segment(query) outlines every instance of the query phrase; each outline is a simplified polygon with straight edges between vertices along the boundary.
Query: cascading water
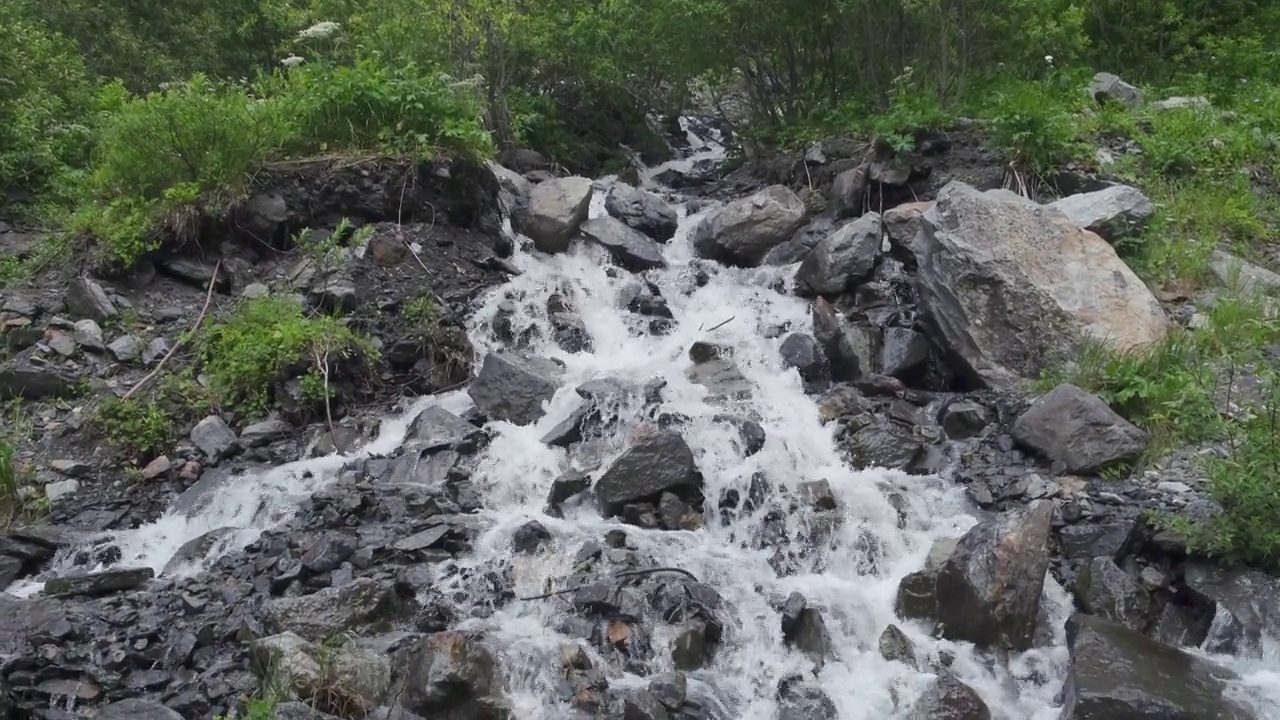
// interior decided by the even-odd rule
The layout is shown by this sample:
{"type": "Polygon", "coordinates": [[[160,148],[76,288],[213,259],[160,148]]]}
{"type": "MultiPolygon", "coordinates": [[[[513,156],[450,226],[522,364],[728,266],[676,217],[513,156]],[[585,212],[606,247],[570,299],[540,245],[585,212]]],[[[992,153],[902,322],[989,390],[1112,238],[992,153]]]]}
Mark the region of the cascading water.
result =
{"type": "MultiPolygon", "coordinates": [[[[482,530],[470,554],[436,566],[436,588],[455,603],[463,626],[485,629],[499,651],[516,717],[526,720],[562,719],[568,713],[557,699],[561,646],[571,638],[556,631],[566,610],[562,598],[512,600],[492,608],[468,580],[488,571],[508,578],[515,596],[536,596],[565,585],[582,545],[597,542],[611,529],[626,529],[630,551],[644,566],[681,568],[716,589],[725,602],[726,634],[709,666],[689,673],[690,691],[705,697],[710,716],[727,720],[774,720],[779,680],[809,670],[812,661],[784,644],[775,599],[799,590],[825,617],[833,652],[815,680],[846,720],[908,717],[910,705],[934,676],[882,658],[876,642],[887,625],[897,622],[922,654],[952,656],[951,671],[981,694],[997,718],[1047,720],[1059,716],[1057,697],[1068,665],[1063,626],[1071,605],[1066,592],[1050,578],[1043,601],[1056,637],[1046,646],[995,663],[964,644],[937,639],[895,617],[893,607],[899,580],[921,566],[934,540],[958,536],[974,523],[962,493],[945,478],[912,476],[889,470],[852,471],[843,463],[830,426],[821,424],[815,401],[804,392],[798,373],[781,365],[777,327],[808,329],[808,302],[773,290],[785,270],[737,269],[696,262],[688,236],[701,215],[681,217],[678,233],[663,249],[669,267],[646,274],[667,300],[674,320],[665,335],[646,332],[647,320],[619,307],[619,297],[636,276],[609,266],[603,249],[581,243],[568,253],[550,256],[517,250],[513,262],[522,273],[488,295],[470,318],[469,334],[481,353],[505,349],[491,323],[504,299],[516,299],[516,325],[541,328],[530,340],[532,353],[564,362],[565,380],[541,420],[527,427],[493,421],[493,439],[481,453],[474,475],[484,499],[482,530]],[[682,419],[677,428],[692,449],[706,484],[706,527],[696,531],[645,530],[602,517],[593,506],[569,506],[559,519],[543,513],[551,482],[571,467],[591,471],[608,465],[638,429],[639,396],[623,402],[613,434],[570,451],[545,445],[542,437],[576,409],[578,385],[606,377],[638,382],[662,379],[661,410],[682,419]],[[793,558],[792,572],[779,574],[772,559],[778,549],[748,542],[768,506],[721,521],[714,508],[723,491],[745,492],[759,474],[769,477],[773,494],[796,489],[802,482],[827,479],[837,498],[842,520],[818,543],[793,558]],[[697,340],[728,348],[750,389],[746,399],[721,400],[687,377],[689,347],[697,340]],[[592,340],[591,350],[569,354],[554,344],[543,309],[553,292],[570,298],[592,340]],[[511,536],[532,519],[551,532],[550,545],[532,556],[511,553],[511,536]],[[749,416],[764,428],[766,440],[757,453],[745,454],[738,431],[722,415],[749,416]]],[[[114,534],[120,566],[149,566],[161,573],[180,546],[214,529],[233,528],[208,554],[208,560],[242,546],[294,513],[298,501],[333,480],[348,461],[395,451],[417,411],[433,403],[461,413],[471,401],[463,391],[419,401],[384,423],[379,437],[353,455],[304,460],[223,483],[198,500],[144,527],[114,534]]],[[[1235,689],[1280,710],[1280,675],[1262,665],[1235,662],[1246,678],[1235,689]]],[[[785,517],[788,538],[811,532],[817,518],[802,506],[785,517]]],[[[609,674],[612,688],[644,684],[642,677],[616,669],[609,674]]],[[[655,673],[671,669],[669,653],[656,651],[647,668],[655,673]]],[[[669,646],[671,631],[657,628],[650,642],[659,649],[669,646]]],[[[24,596],[39,591],[42,583],[27,581],[8,590],[24,596]]],[[[596,192],[590,215],[603,215],[603,194],[596,192]]],[[[170,573],[198,571],[199,566],[168,569],[170,573]]]]}

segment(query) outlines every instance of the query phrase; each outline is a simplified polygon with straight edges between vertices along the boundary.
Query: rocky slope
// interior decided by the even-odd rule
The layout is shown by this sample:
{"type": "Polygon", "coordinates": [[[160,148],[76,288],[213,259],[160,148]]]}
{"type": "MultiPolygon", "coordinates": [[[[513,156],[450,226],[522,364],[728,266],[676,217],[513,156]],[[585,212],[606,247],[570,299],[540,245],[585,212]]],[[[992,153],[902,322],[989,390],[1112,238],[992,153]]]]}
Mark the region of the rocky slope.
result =
{"type": "MultiPolygon", "coordinates": [[[[528,651],[486,620],[514,613],[558,633],[534,664],[553,678],[559,717],[726,719],[767,706],[778,720],[843,717],[833,669],[865,656],[913,680],[880,699],[913,720],[973,720],[1017,715],[1004,693],[977,680],[999,673],[1030,695],[1045,686],[1067,720],[1125,717],[1264,718],[1222,694],[1233,673],[1180,647],[1257,657],[1280,609],[1280,582],[1259,572],[1226,571],[1186,555],[1185,546],[1148,526],[1147,510],[1213,511],[1184,472],[1105,480],[1100,474],[1140,455],[1149,439],[1099,400],[1068,384],[1029,398],[1026,382],[1091,339],[1137,348],[1160,340],[1172,320],[1109,246],[1151,214],[1137,189],[1102,186],[1047,206],[1001,191],[1002,166],[975,133],[924,139],[911,159],[885,159],[843,142],[826,143],[805,154],[806,193],[792,191],[795,163],[745,169],[723,179],[697,161],[659,169],[654,178],[685,195],[660,195],[615,181],[552,177],[545,169],[397,164],[284,167],[266,175],[246,204],[202,221],[217,247],[151,260],[125,278],[93,278],[62,269],[3,296],[9,348],[0,389],[33,402],[70,394],[128,392],[200,313],[210,285],[214,317],[255,293],[298,293],[311,308],[340,308],[384,349],[370,383],[335,382],[334,421],[280,404],[270,417],[192,417],[179,442],[137,472],[125,472],[74,402],[37,405],[35,443],[23,449],[52,508],[45,523],[0,537],[0,576],[37,594],[0,599],[4,716],[207,719],[237,710],[262,689],[298,698],[274,707],[274,718],[543,718],[523,700],[528,651]],[[893,622],[865,629],[825,595],[742,589],[653,548],[712,533],[765,564],[775,581],[843,572],[896,585],[893,622]],[[902,471],[830,480],[766,464],[734,478],[716,476],[798,442],[761,399],[769,373],[794,377],[847,466],[902,471]],[[684,324],[697,291],[751,280],[763,285],[742,295],[804,308],[799,320],[751,328],[723,343],[684,324]],[[770,675],[757,703],[716,688],[749,632],[757,624],[802,671],[770,675]],[[152,524],[166,512],[226,521],[183,544],[161,568],[139,567],[138,543],[107,532],[152,524]],[[672,375],[652,377],[645,358],[568,388],[590,357],[623,337],[681,341],[672,375]],[[977,517],[954,534],[932,527],[933,548],[909,546],[931,522],[920,503],[937,474],[958,486],[977,517]],[[589,262],[617,297],[599,298],[587,284],[487,291],[521,274],[528,263],[589,262]],[[344,217],[370,227],[362,246],[319,257],[296,253],[290,238],[303,228],[332,232],[344,217]],[[374,424],[397,400],[471,381],[445,404],[419,401],[370,445],[374,424]],[[564,472],[546,478],[537,460],[509,456],[543,419],[564,418],[535,439],[564,472]],[[440,303],[429,344],[402,311],[426,286],[440,303]],[[268,517],[281,522],[192,575],[181,571],[268,517]],[[870,491],[895,514],[878,527],[853,500],[870,491]],[[991,670],[1066,644],[1069,672],[1030,660],[991,670]],[[528,462],[529,488],[497,485],[499,468],[528,462]],[[541,512],[494,519],[506,496],[529,492],[518,501],[541,512]],[[314,468],[290,460],[362,446],[367,449],[314,468]],[[597,317],[620,318],[622,336],[602,336],[597,317]],[[529,566],[556,586],[527,593],[529,566]],[[1069,620],[1060,617],[1052,587],[1069,592],[1069,620]],[[218,508],[230,497],[262,499],[263,506],[218,508]],[[523,235],[517,258],[499,213],[523,235]]],[[[281,377],[273,398],[286,400],[293,377],[281,377]]]]}

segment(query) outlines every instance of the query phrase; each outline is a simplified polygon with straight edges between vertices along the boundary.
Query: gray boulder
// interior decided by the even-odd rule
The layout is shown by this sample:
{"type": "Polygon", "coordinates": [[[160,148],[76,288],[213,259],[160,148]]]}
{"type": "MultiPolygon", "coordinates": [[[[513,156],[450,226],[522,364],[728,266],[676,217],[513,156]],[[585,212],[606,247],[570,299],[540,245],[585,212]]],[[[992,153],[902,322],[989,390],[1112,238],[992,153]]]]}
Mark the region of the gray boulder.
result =
{"type": "Polygon", "coordinates": [[[1062,462],[1070,474],[1093,474],[1118,463],[1136,460],[1147,447],[1149,435],[1117,414],[1100,399],[1071,384],[1062,384],[1037,399],[1014,423],[1011,430],[1012,438],[1021,446],[1054,462],[1062,462]]]}
{"type": "Polygon", "coordinates": [[[529,199],[533,189],[533,184],[520,174],[497,163],[489,162],[488,167],[494,173],[499,185],[499,201],[504,211],[516,222],[527,212],[529,199]]]}
{"type": "Polygon", "coordinates": [[[242,430],[239,439],[241,444],[246,447],[259,447],[287,437],[293,433],[294,429],[289,423],[278,418],[269,418],[249,424],[242,430]]]}
{"type": "Polygon", "coordinates": [[[572,236],[587,218],[592,194],[592,182],[584,177],[572,176],[564,178],[551,179],[535,185],[529,194],[527,211],[518,218],[518,229],[532,240],[536,249],[545,253],[561,253],[568,250],[572,236]]]}
{"type": "Polygon", "coordinates": [[[1257,720],[1254,716],[1225,695],[1225,681],[1235,677],[1230,671],[1170,646],[1164,645],[1137,632],[1100,618],[1076,614],[1068,621],[1067,630],[1071,664],[1063,690],[1064,705],[1060,720],[1257,720]]]}
{"type": "Polygon", "coordinates": [[[864,164],[840,173],[834,179],[830,193],[829,202],[836,219],[860,215],[864,205],[868,183],[869,164],[864,164]]]}
{"type": "Polygon", "coordinates": [[[601,217],[588,220],[582,224],[581,231],[584,236],[605,248],[616,263],[627,270],[638,272],[664,267],[666,262],[656,241],[637,230],[612,217],[601,217]]]}
{"type": "Polygon", "coordinates": [[[673,432],[659,432],[639,441],[621,455],[597,481],[595,489],[596,497],[603,514],[611,516],[621,513],[625,505],[640,501],[655,500],[668,491],[683,499],[700,492],[702,481],[692,451],[682,437],[673,432]]]}
{"type": "Polygon", "coordinates": [[[90,278],[82,276],[74,279],[71,283],[65,297],[65,302],[68,312],[75,317],[91,319],[99,323],[104,323],[119,314],[119,310],[100,284],[90,278]]]}
{"type": "Polygon", "coordinates": [[[918,372],[928,363],[930,348],[927,336],[913,328],[897,327],[889,327],[884,330],[880,351],[880,366],[883,374],[903,379],[918,372]]]}
{"type": "Polygon", "coordinates": [[[217,464],[226,455],[237,446],[237,436],[219,416],[213,415],[207,417],[198,423],[190,432],[190,441],[203,452],[212,464],[217,464]]]}
{"type": "Polygon", "coordinates": [[[309,595],[274,598],[265,607],[266,624],[274,631],[293,633],[308,641],[321,643],[347,632],[360,631],[366,634],[391,631],[397,623],[411,618],[417,609],[416,601],[401,596],[391,582],[362,578],[358,578],[346,585],[325,588],[309,595]]]}
{"type": "Polygon", "coordinates": [[[452,720],[504,720],[510,717],[506,701],[502,694],[502,680],[496,657],[486,644],[482,635],[447,630],[417,640],[398,652],[392,660],[396,679],[388,700],[411,712],[430,718],[448,718],[452,720]]]}
{"type": "Polygon", "coordinates": [[[933,205],[932,201],[919,201],[900,205],[885,212],[883,216],[883,225],[890,244],[890,251],[893,256],[914,267],[916,257],[915,242],[920,230],[923,216],[933,205]]]}
{"type": "Polygon", "coordinates": [[[1144,229],[1154,214],[1155,208],[1151,201],[1138,189],[1127,185],[1113,185],[1103,189],[1068,196],[1052,203],[1048,206],[1061,212],[1073,223],[1097,234],[1111,242],[1137,234],[1144,229]]]}
{"type": "Polygon", "coordinates": [[[1074,592],[1077,603],[1083,611],[1118,623],[1136,631],[1144,631],[1150,619],[1151,599],[1144,588],[1109,557],[1095,557],[1077,575],[1074,592]]]}
{"type": "Polygon", "coordinates": [[[182,716],[177,712],[164,706],[158,702],[145,699],[131,698],[106,705],[98,709],[95,720],[182,720],[182,716]]]}
{"type": "Polygon", "coordinates": [[[545,414],[544,404],[551,399],[560,386],[564,371],[562,367],[549,360],[514,353],[500,352],[487,355],[477,376],[468,389],[468,393],[481,413],[488,419],[506,421],[519,425],[527,425],[535,422],[545,414]]]}
{"type": "Polygon", "coordinates": [[[707,215],[693,232],[693,245],[697,256],[730,265],[753,267],[760,265],[767,253],[773,248],[789,239],[802,225],[805,215],[805,204],[789,189],[779,184],[765,188],[746,198],[735,201],[707,215]]]}
{"type": "Polygon", "coordinates": [[[943,672],[926,690],[912,708],[911,720],[991,720],[992,716],[988,707],[975,690],[962,682],[949,672],[943,672]]]}
{"type": "Polygon", "coordinates": [[[762,263],[767,266],[784,266],[803,261],[818,243],[836,231],[840,227],[831,217],[820,216],[812,220],[798,231],[787,241],[775,247],[768,252],[762,263]]]}
{"type": "Polygon", "coordinates": [[[446,449],[469,452],[475,449],[483,440],[483,431],[471,423],[439,406],[430,406],[417,415],[412,422],[406,435],[406,444],[412,443],[419,451],[446,449]]]}
{"type": "Polygon", "coordinates": [[[1163,309],[1144,283],[1120,259],[1113,248],[1098,236],[1074,225],[1062,213],[1003,190],[981,191],[955,180],[942,189],[933,207],[923,215],[916,245],[920,299],[927,331],[957,358],[960,371],[979,384],[998,387],[1019,386],[1056,363],[1075,357],[1086,338],[1122,351],[1143,349],[1164,339],[1168,329],[1163,309]]]}
{"type": "Polygon", "coordinates": [[[832,378],[836,382],[857,380],[872,369],[870,362],[874,355],[868,328],[850,328],[827,299],[818,297],[811,311],[814,337],[827,359],[832,378]]]}
{"type": "Polygon", "coordinates": [[[1187,566],[1184,573],[1184,583],[1191,597],[1201,606],[1209,610],[1206,615],[1215,618],[1214,626],[1205,646],[1208,651],[1261,658],[1263,654],[1263,642],[1267,633],[1280,624],[1280,579],[1259,570],[1228,568],[1201,562],[1194,562],[1187,566]]]}
{"type": "Polygon", "coordinates": [[[1138,108],[1143,104],[1144,96],[1141,90],[1111,73],[1098,72],[1086,88],[1095,102],[1101,104],[1109,102],[1116,102],[1130,108],[1138,108]]]}
{"type": "Polygon", "coordinates": [[[880,251],[882,236],[881,215],[871,212],[844,226],[819,242],[801,263],[795,279],[797,294],[808,297],[823,295],[838,295],[850,288],[851,284],[862,280],[871,273],[880,251]]]}
{"type": "Polygon", "coordinates": [[[608,214],[634,229],[659,242],[666,242],[675,236],[678,224],[678,217],[675,211],[660,198],[644,190],[620,182],[613,185],[606,197],[605,209],[608,214]]]}

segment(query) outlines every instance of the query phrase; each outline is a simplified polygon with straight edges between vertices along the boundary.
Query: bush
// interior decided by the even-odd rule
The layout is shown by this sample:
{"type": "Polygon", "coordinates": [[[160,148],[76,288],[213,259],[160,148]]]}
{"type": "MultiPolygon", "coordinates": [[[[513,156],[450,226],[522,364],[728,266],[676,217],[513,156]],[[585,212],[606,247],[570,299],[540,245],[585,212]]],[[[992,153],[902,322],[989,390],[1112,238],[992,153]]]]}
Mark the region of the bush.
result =
{"type": "Polygon", "coordinates": [[[270,405],[272,389],[280,380],[304,375],[304,387],[312,399],[322,400],[326,396],[325,373],[342,360],[376,357],[377,352],[367,339],[357,334],[336,318],[328,316],[306,317],[297,301],[286,298],[267,297],[245,301],[226,322],[208,321],[203,331],[200,354],[213,391],[221,402],[251,415],[264,413],[270,405]]]}
{"type": "Polygon", "coordinates": [[[174,416],[160,403],[151,399],[131,399],[123,400],[112,397],[105,400],[98,408],[94,417],[97,426],[111,445],[133,455],[142,456],[152,456],[164,450],[172,438],[174,416]]]}

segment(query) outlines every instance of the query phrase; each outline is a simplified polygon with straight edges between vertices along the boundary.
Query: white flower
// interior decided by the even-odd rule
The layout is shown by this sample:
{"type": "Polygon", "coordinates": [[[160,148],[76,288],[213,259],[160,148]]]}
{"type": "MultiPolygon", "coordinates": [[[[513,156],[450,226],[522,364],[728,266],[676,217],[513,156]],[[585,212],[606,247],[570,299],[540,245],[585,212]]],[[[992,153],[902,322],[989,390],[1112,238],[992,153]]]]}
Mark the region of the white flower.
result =
{"type": "Polygon", "coordinates": [[[298,39],[311,39],[328,37],[338,31],[340,27],[338,23],[328,21],[324,21],[316,24],[298,33],[298,39]]]}
{"type": "Polygon", "coordinates": [[[293,54],[291,54],[280,61],[281,65],[288,68],[296,66],[300,64],[304,61],[304,58],[293,54]]]}
{"type": "Polygon", "coordinates": [[[1046,63],[1052,65],[1054,61],[1054,57],[1051,55],[1046,55],[1045,54],[1044,59],[1046,63]]]}

